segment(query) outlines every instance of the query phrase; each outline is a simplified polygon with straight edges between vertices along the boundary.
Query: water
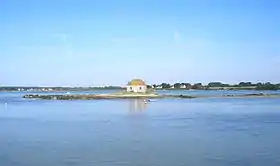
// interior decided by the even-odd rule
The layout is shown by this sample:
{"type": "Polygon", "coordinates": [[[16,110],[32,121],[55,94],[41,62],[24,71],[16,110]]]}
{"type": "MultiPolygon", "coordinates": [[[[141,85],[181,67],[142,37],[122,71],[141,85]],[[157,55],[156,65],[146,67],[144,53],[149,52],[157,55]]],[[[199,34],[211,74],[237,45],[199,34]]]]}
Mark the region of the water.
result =
{"type": "MultiPolygon", "coordinates": [[[[20,92],[0,93],[0,166],[113,166],[185,166],[189,165],[196,166],[223,166],[227,165],[238,166],[280,166],[280,131],[280,98],[243,98],[233,99],[227,98],[221,99],[159,99],[147,104],[140,100],[109,100],[87,101],[66,101],[26,100],[20,97],[26,93],[20,92]]],[[[195,93],[206,94],[218,93],[218,91],[172,91],[171,93],[195,93]]],[[[255,93],[250,91],[226,93],[255,93]]],[[[165,90],[159,93],[167,93],[165,90]]]]}

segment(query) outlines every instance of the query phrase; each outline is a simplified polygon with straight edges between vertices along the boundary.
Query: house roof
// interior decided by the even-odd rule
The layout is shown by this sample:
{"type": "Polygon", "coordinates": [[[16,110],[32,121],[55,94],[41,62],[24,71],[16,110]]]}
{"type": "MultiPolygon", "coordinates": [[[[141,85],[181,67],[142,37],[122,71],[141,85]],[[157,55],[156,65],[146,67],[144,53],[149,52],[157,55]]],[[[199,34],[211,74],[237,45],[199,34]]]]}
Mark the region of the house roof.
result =
{"type": "Polygon", "coordinates": [[[139,86],[140,85],[145,86],[146,84],[143,80],[139,79],[135,79],[131,80],[128,84],[128,85],[133,86],[139,86]]]}

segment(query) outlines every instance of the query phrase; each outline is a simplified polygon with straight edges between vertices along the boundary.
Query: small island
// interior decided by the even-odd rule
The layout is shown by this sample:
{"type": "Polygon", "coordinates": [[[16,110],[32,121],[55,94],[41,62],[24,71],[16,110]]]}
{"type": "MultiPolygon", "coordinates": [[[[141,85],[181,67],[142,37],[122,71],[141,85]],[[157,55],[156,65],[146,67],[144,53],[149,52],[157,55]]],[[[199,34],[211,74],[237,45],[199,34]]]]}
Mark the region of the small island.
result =
{"type": "Polygon", "coordinates": [[[126,89],[116,93],[106,94],[72,94],[74,95],[66,94],[58,94],[60,95],[52,94],[44,94],[46,95],[32,94],[24,95],[23,98],[30,99],[35,99],[56,100],[88,100],[109,99],[153,99],[174,98],[184,99],[203,98],[225,98],[256,97],[280,97],[280,94],[265,94],[261,93],[245,94],[233,95],[205,96],[201,96],[195,95],[197,96],[181,95],[169,95],[157,94],[154,89],[150,89],[144,81],[140,79],[134,79],[127,83],[126,89]]]}
{"type": "Polygon", "coordinates": [[[124,90],[116,93],[108,94],[79,94],[71,95],[67,94],[63,95],[45,95],[31,94],[23,96],[24,98],[35,99],[39,99],[58,100],[87,100],[108,99],[140,99],[161,98],[194,98],[193,96],[181,95],[160,95],[156,93],[152,89],[148,89],[146,84],[143,80],[139,79],[134,79],[127,83],[126,90],[124,90]]]}

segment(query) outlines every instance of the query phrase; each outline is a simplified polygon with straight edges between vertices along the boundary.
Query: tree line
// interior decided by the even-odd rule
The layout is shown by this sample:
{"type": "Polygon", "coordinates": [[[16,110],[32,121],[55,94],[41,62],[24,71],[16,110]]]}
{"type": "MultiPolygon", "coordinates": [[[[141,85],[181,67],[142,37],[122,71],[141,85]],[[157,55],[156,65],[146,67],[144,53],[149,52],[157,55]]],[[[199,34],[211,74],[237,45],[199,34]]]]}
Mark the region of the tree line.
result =
{"type": "Polygon", "coordinates": [[[226,89],[230,90],[239,89],[245,89],[265,90],[280,90],[280,84],[273,84],[269,82],[263,83],[241,82],[237,84],[226,84],[219,82],[211,82],[206,85],[204,85],[201,83],[197,83],[193,84],[189,83],[174,83],[176,84],[164,83],[158,84],[148,85],[148,88],[161,89],[202,89],[206,90],[210,89],[226,89]]]}

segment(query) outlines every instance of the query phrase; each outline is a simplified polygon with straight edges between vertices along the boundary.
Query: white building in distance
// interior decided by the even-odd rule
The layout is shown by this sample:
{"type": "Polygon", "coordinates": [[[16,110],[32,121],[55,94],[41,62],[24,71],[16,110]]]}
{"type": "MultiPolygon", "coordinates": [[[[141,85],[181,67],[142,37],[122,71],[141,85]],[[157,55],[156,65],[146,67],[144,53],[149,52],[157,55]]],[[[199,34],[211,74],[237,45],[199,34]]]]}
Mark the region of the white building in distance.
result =
{"type": "Polygon", "coordinates": [[[146,93],[147,91],[147,86],[145,82],[143,80],[139,79],[134,79],[130,81],[127,85],[127,92],[143,93],[146,93]]]}

